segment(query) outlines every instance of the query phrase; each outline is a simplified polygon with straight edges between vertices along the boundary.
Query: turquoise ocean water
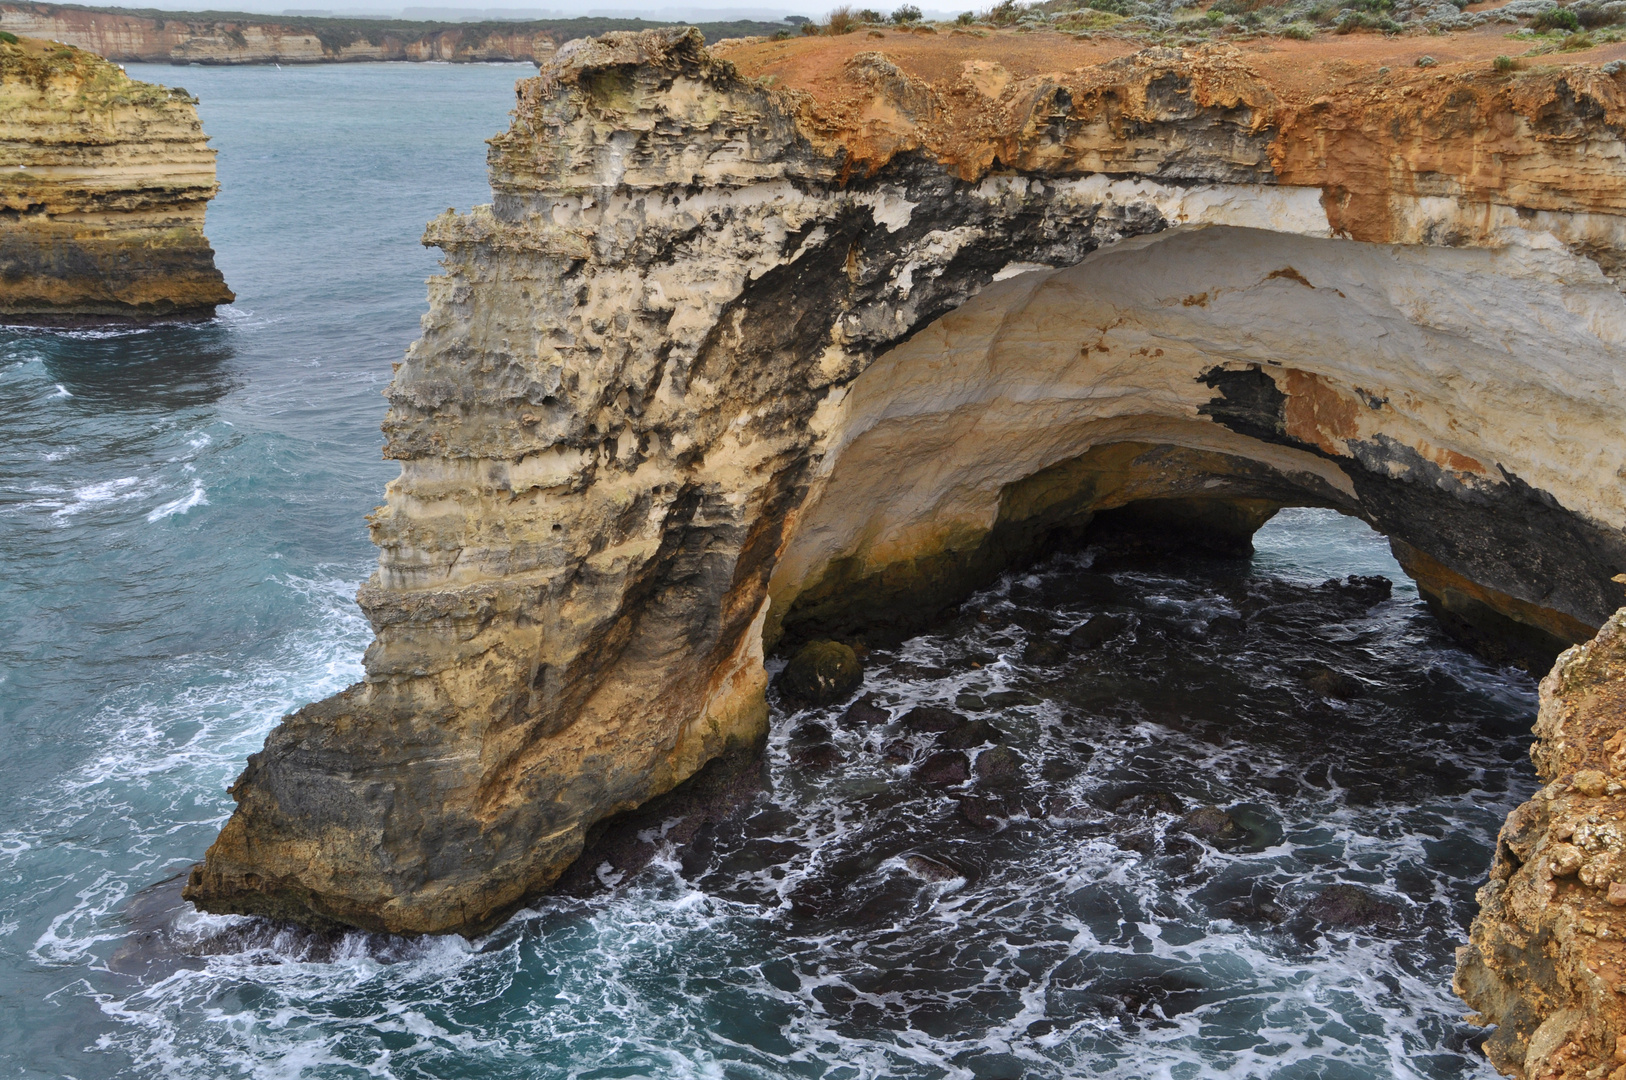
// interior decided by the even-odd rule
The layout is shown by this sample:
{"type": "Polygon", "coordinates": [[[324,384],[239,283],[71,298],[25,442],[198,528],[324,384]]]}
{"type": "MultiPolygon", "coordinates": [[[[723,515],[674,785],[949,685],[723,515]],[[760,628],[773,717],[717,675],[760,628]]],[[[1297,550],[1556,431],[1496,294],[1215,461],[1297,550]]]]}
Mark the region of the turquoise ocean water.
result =
{"type": "Polygon", "coordinates": [[[654,835],[655,860],[597,896],[541,902],[484,939],[328,941],[173,910],[173,877],[199,857],[230,810],[224,789],[281,714],[356,680],[370,632],[350,598],[374,560],[362,520],[395,470],[380,458],[381,389],[416,329],[435,255],[416,242],[430,216],[487,200],[483,140],[503,128],[521,66],[361,65],[317,69],[131,67],[131,75],[191,89],[221,157],[208,231],[237,302],[210,325],[115,333],[0,332],[0,1076],[34,1077],[1300,1077],[1487,1076],[1448,989],[1450,965],[1502,815],[1534,788],[1524,753],[1534,706],[1530,680],[1489,669],[1442,640],[1375,534],[1324,511],[1286,511],[1262,531],[1253,563],[1101,561],[1084,552],[1008,578],[941,630],[871,659],[868,688],[896,717],[913,704],[943,705],[990,720],[1027,770],[1022,788],[988,799],[916,784],[903,757],[931,749],[900,729],[843,727],[834,714],[775,714],[764,789],[741,820],[680,851],[654,835]],[[1324,885],[1356,884],[1387,905],[1376,924],[1327,929],[1302,914],[1324,885]],[[1214,846],[1180,834],[1179,814],[1204,803],[1225,806],[1248,827],[1244,841],[1214,846]],[[1082,657],[1041,645],[1104,612],[1122,632],[1082,657]],[[1356,605],[1320,583],[1352,573],[1389,575],[1397,585],[1388,601],[1356,605]]]}

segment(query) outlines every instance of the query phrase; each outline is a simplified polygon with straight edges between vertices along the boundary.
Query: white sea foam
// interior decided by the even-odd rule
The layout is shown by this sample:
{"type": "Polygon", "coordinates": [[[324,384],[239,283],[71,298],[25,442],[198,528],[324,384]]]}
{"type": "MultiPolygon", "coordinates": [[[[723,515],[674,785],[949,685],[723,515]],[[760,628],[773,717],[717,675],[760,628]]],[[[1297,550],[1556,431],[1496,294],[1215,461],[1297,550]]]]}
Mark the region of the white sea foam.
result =
{"type": "Polygon", "coordinates": [[[153,523],[173,515],[184,514],[194,507],[208,504],[204,484],[200,481],[194,480],[190,491],[187,495],[163,504],[146,514],[146,522],[153,523]]]}

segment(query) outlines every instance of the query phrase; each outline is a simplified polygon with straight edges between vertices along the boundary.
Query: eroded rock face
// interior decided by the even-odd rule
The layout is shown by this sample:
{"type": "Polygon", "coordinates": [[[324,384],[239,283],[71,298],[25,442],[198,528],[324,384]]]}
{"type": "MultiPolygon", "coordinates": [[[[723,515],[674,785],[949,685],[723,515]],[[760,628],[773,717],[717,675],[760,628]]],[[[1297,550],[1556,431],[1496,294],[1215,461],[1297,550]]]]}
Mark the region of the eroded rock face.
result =
{"type": "Polygon", "coordinates": [[[203,230],[206,204],[217,192],[214,157],[199,124],[194,99],[184,92],[129,80],[117,66],[91,54],[47,41],[0,42],[0,321],[61,325],[206,317],[235,298],[222,278],[203,230]]]}
{"type": "Polygon", "coordinates": [[[377,629],[364,683],[286,718],[232,789],[239,807],[187,888],[202,907],[408,931],[478,931],[559,877],[595,822],[666,791],[726,748],[758,739],[765,723],[765,646],[908,630],[1011,564],[1102,527],[1176,529],[1234,551],[1282,504],[1333,506],[1384,528],[1440,610],[1514,655],[1542,654],[1590,635],[1615,606],[1609,578],[1626,567],[1620,442],[1626,302],[1593,252],[1620,250],[1620,88],[1594,69],[1373,99],[1365,109],[1296,98],[1230,50],[1153,51],[1042,78],[972,65],[933,80],[882,54],[857,52],[785,91],[746,76],[685,31],[572,42],[521,89],[513,128],[491,144],[494,205],[435,219],[425,237],[447,253],[423,329],[391,384],[387,453],[403,464],[372,524],[381,567],[358,597],[377,629]],[[1564,170],[1584,163],[1598,182],[1571,187],[1564,170]],[[1478,150],[1500,146],[1493,177],[1478,150]]]}
{"type": "Polygon", "coordinates": [[[461,62],[539,61],[554,52],[556,40],[533,28],[451,27],[380,20],[358,27],[353,20],[313,19],[236,18],[181,12],[156,14],[26,3],[0,5],[0,27],[17,34],[70,44],[122,62],[225,64],[307,63],[384,61],[461,62]]]}
{"type": "Polygon", "coordinates": [[[1542,683],[1533,759],[1545,788],[1511,814],[1501,832],[1489,883],[1478,894],[1481,910],[1471,928],[1470,944],[1459,949],[1455,989],[1477,1012],[1476,1022],[1497,1025],[1484,1047],[1493,1064],[1506,1075],[1531,1078],[1626,1078],[1626,833],[1626,609],[1619,611],[1589,643],[1564,652],[1542,683]]]}

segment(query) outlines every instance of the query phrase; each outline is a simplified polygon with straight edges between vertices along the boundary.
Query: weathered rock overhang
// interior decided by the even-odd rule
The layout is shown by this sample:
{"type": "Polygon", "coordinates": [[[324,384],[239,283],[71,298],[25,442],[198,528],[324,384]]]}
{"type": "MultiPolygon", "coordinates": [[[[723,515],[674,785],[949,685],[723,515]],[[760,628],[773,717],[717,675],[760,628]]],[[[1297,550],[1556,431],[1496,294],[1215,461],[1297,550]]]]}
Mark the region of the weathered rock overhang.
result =
{"type": "Polygon", "coordinates": [[[573,42],[521,90],[513,128],[492,142],[493,205],[431,223],[448,272],[430,283],[430,314],[391,386],[387,454],[403,464],[372,524],[381,566],[358,597],[377,629],[364,683],[286,718],[232,789],[239,807],[187,889],[202,907],[393,930],[473,932],[496,922],[566,869],[593,823],[669,789],[728,747],[759,738],[766,720],[764,648],[783,635],[905,624],[1109,512],[1130,512],[1236,543],[1280,504],[1330,505],[1382,528],[1443,616],[1510,655],[1538,654],[1589,634],[1613,607],[1610,578],[1626,567],[1619,442],[1626,304],[1610,276],[1626,243],[1619,87],[1586,67],[1529,83],[1426,88],[1390,111],[1288,102],[1233,52],[1158,50],[1050,79],[992,81],[978,68],[949,88],[919,79],[876,53],[852,57],[841,77],[863,107],[844,129],[825,100],[752,82],[682,31],[573,42]],[[975,93],[987,130],[941,123],[975,93]]]}

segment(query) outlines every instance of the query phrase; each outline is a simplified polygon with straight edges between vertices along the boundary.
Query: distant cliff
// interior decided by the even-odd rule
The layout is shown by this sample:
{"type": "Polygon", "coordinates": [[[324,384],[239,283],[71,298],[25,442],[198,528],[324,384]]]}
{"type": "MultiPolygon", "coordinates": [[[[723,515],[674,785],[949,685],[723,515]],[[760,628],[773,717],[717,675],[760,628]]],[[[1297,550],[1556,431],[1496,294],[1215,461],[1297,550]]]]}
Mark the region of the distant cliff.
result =
{"type": "MultiPolygon", "coordinates": [[[[512,21],[456,23],[336,18],[283,18],[232,12],[193,13],[51,4],[0,3],[0,28],[21,35],[61,42],[101,54],[113,61],[210,64],[309,63],[360,61],[473,62],[520,61],[542,63],[564,40],[613,30],[638,29],[655,25],[641,20],[589,18],[524,22],[512,21]]],[[[745,21],[702,25],[707,40],[772,33],[785,25],[745,21]]]]}
{"type": "Polygon", "coordinates": [[[203,231],[206,203],[217,191],[214,157],[199,124],[194,100],[185,92],[130,80],[115,64],[75,48],[23,38],[0,42],[0,321],[75,325],[87,323],[207,317],[217,305],[233,301],[203,231]]]}

